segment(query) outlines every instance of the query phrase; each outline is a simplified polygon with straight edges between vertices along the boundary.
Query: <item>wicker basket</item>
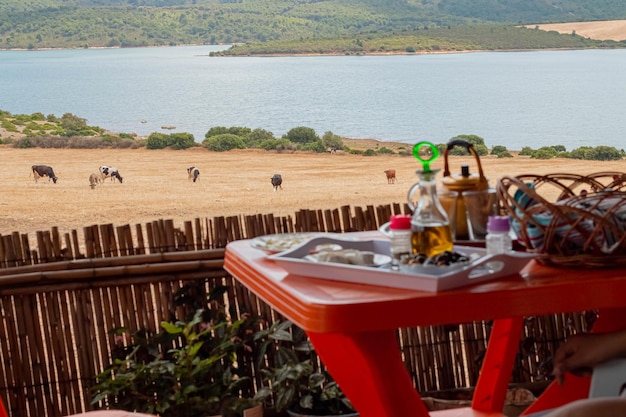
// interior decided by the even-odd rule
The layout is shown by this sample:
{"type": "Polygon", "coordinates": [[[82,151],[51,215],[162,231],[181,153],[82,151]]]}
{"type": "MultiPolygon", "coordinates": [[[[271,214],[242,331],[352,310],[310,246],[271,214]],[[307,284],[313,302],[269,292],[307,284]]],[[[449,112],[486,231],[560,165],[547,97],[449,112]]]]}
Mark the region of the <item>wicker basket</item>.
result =
{"type": "Polygon", "coordinates": [[[572,267],[607,268],[626,266],[626,173],[618,172],[600,172],[586,176],[562,173],[543,175],[522,175],[514,177],[506,176],[498,180],[497,187],[498,198],[511,220],[511,225],[517,235],[519,243],[526,247],[527,251],[536,253],[539,261],[547,265],[572,267]]]}

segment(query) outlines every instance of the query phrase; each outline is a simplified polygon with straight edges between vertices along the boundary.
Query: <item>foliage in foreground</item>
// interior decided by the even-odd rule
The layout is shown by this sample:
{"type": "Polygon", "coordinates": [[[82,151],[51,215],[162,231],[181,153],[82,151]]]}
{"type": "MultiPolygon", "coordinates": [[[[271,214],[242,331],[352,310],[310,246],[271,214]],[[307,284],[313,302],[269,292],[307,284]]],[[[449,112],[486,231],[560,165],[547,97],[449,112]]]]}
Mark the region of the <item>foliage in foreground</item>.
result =
{"type": "Polygon", "coordinates": [[[248,346],[251,342],[255,320],[248,317],[232,320],[226,313],[222,302],[226,287],[217,286],[208,293],[200,283],[192,281],[179,290],[176,303],[192,313],[189,317],[182,317],[178,320],[161,322],[162,331],[153,336],[144,330],[129,335],[127,329],[115,329],[117,350],[113,352],[112,363],[97,376],[97,382],[93,389],[92,403],[106,408],[119,409],[171,417],[205,416],[220,414],[226,417],[240,417],[244,409],[249,408],[257,403],[244,389],[250,382],[248,377],[241,372],[239,360],[250,355],[248,346]],[[125,335],[129,343],[124,345],[125,335]]]}

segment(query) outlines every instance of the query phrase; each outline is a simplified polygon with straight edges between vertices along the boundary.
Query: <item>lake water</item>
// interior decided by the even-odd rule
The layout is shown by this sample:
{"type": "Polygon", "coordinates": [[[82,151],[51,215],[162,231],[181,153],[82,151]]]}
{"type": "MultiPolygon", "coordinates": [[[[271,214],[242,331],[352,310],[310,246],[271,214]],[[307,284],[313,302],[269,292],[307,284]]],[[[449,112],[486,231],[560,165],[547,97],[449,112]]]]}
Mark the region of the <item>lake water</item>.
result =
{"type": "Polygon", "coordinates": [[[30,51],[0,51],[0,109],[16,114],[38,112],[60,116],[68,112],[87,119],[88,123],[114,131],[146,135],[152,132],[190,132],[199,143],[208,129],[214,126],[240,126],[270,130],[278,138],[297,125],[311,127],[320,135],[328,131],[342,136],[414,143],[425,140],[442,143],[459,134],[473,134],[483,137],[488,146],[503,145],[512,150],[558,144],[570,150],[582,146],[610,145],[622,150],[624,129],[623,113],[626,106],[626,50],[598,50],[466,53],[427,55],[302,57],[208,57],[209,52],[223,48],[215,46],[187,46],[167,48],[30,51]],[[162,130],[165,125],[176,126],[176,130],[162,130]]]}

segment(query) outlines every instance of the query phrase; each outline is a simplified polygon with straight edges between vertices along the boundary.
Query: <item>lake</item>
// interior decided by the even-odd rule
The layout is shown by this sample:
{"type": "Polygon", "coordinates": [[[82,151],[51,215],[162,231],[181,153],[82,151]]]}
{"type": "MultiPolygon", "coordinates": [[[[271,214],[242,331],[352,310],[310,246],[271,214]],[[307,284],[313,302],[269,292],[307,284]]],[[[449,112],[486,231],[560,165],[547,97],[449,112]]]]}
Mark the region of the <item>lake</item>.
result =
{"type": "Polygon", "coordinates": [[[208,129],[214,126],[238,126],[267,129],[278,137],[299,126],[312,127],[320,136],[329,131],[345,137],[414,143],[425,140],[442,144],[458,134],[473,134],[483,137],[488,146],[503,145],[512,150],[518,150],[525,146],[563,145],[569,150],[582,146],[608,145],[623,149],[623,112],[626,107],[626,50],[592,50],[462,53],[448,54],[380,56],[243,57],[210,57],[208,53],[225,48],[218,46],[185,46],[154,48],[27,51],[0,51],[0,109],[16,114],[38,112],[60,116],[67,112],[85,118],[88,123],[114,131],[147,135],[153,132],[190,132],[199,143],[208,129]],[[163,130],[161,126],[175,126],[176,130],[163,130]]]}

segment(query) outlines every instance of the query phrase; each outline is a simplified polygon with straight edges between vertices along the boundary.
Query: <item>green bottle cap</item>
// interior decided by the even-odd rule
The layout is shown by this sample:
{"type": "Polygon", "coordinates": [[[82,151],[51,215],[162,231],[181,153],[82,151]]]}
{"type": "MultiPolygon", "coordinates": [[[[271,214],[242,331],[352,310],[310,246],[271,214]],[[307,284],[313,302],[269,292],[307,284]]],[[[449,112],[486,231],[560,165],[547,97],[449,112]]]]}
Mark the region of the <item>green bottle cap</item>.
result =
{"type": "Polygon", "coordinates": [[[430,172],[430,162],[434,161],[440,154],[438,148],[433,144],[429,142],[424,141],[418,143],[413,147],[412,152],[414,157],[422,163],[424,173],[425,172],[430,172]]]}

